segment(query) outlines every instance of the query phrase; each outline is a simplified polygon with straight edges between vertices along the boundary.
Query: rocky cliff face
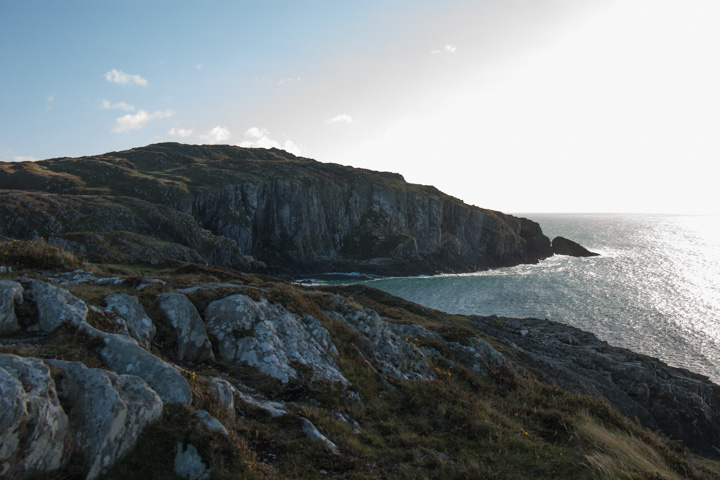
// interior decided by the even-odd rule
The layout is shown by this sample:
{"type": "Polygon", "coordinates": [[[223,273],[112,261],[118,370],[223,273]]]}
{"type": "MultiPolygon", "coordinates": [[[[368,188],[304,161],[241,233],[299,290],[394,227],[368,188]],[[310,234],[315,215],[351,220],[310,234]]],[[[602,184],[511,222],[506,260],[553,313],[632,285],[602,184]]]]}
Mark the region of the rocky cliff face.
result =
{"type": "MultiPolygon", "coordinates": [[[[552,254],[549,241],[535,222],[467,205],[430,187],[408,184],[399,175],[320,163],[276,150],[247,149],[225,146],[194,146],[174,144],[161,144],[93,157],[4,165],[0,167],[0,188],[54,193],[54,202],[78,211],[80,216],[96,216],[90,205],[103,204],[114,224],[90,223],[79,228],[28,193],[5,192],[7,198],[0,212],[0,234],[5,236],[62,234],[63,239],[56,242],[72,249],[101,249],[85,233],[124,230],[190,248],[190,252],[178,247],[174,254],[185,260],[195,252],[208,263],[227,265],[242,263],[236,258],[223,258],[213,246],[197,244],[203,232],[229,241],[247,257],[243,263],[250,266],[255,258],[277,272],[359,271],[383,274],[412,274],[477,270],[485,268],[535,262],[552,254]],[[17,204],[32,201],[49,219],[30,228],[22,224],[26,217],[17,204]],[[146,223],[121,221],[131,202],[132,196],[134,213],[142,210],[146,223]],[[145,214],[151,208],[158,210],[151,217],[145,214]],[[169,215],[168,208],[180,213],[169,215]],[[68,237],[82,231],[82,236],[68,237]]],[[[204,243],[219,243],[214,238],[204,243]]]]}

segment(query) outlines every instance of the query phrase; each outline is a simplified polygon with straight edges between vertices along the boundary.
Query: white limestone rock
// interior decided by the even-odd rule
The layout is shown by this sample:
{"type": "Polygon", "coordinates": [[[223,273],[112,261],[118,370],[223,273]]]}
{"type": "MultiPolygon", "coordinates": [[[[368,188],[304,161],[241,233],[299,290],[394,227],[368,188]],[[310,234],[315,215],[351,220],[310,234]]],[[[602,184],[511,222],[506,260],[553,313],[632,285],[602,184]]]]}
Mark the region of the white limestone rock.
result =
{"type": "Polygon", "coordinates": [[[174,473],[184,480],[204,480],[210,478],[211,471],[207,469],[207,467],[203,461],[194,445],[188,443],[187,447],[181,443],[176,444],[176,454],[174,460],[174,473]]]}
{"type": "Polygon", "coordinates": [[[101,369],[88,368],[79,362],[70,362],[48,359],[48,363],[62,372],[62,378],[58,384],[58,394],[65,404],[69,406],[69,418],[72,435],[89,463],[89,471],[86,478],[92,480],[105,473],[116,462],[121,459],[135,444],[144,427],[161,416],[163,404],[159,396],[139,377],[132,375],[120,375],[101,369]]]}
{"type": "Polygon", "coordinates": [[[159,395],[163,402],[175,404],[189,405],[192,399],[190,388],[185,378],[180,374],[176,368],[140,347],[134,339],[118,334],[107,334],[93,329],[95,335],[103,339],[105,346],[100,350],[99,355],[106,366],[119,374],[128,374],[135,375],[141,378],[159,395]]]}
{"type": "Polygon", "coordinates": [[[370,309],[362,309],[347,303],[336,311],[325,312],[329,317],[337,319],[343,322],[351,328],[360,333],[373,345],[374,357],[381,374],[408,380],[432,380],[434,376],[425,356],[419,348],[403,336],[396,334],[391,323],[383,319],[374,311],[370,309]]]}
{"type": "Polygon", "coordinates": [[[212,347],[207,335],[206,327],[192,302],[185,295],[178,293],[166,293],[156,296],[157,302],[176,331],[177,335],[177,356],[179,360],[184,360],[198,362],[215,361],[212,347]]]}
{"type": "Polygon", "coordinates": [[[321,442],[334,454],[339,455],[340,452],[337,446],[317,429],[307,418],[301,417],[303,423],[302,428],[302,432],[309,438],[313,440],[317,440],[321,442]]]}
{"type": "Polygon", "coordinates": [[[60,404],[48,366],[39,359],[25,358],[7,354],[0,354],[0,478],[21,478],[37,473],[44,473],[59,469],[67,464],[73,449],[73,442],[70,434],[68,418],[60,404]]]}
{"type": "Polygon", "coordinates": [[[110,311],[118,316],[123,320],[129,335],[136,340],[145,349],[150,350],[152,341],[156,333],[156,329],[151,320],[146,314],[144,310],[135,296],[122,293],[115,293],[105,297],[106,311],[110,311]]]}
{"type": "Polygon", "coordinates": [[[211,390],[230,416],[234,417],[235,415],[234,391],[237,390],[227,381],[220,378],[213,377],[208,379],[207,383],[211,390]]]}
{"type": "Polygon", "coordinates": [[[271,304],[265,299],[257,302],[244,295],[237,294],[212,302],[205,311],[205,320],[209,335],[216,346],[220,359],[256,367],[263,373],[286,383],[299,377],[298,373],[291,365],[292,361],[313,368],[313,380],[337,382],[350,385],[327,350],[337,351],[329,341],[329,335],[319,322],[295,315],[279,305],[271,304]],[[328,345],[326,350],[322,343],[328,345]]]}
{"type": "Polygon", "coordinates": [[[64,289],[41,281],[25,278],[20,278],[16,279],[24,288],[24,299],[35,304],[38,314],[38,321],[36,325],[29,326],[27,330],[34,331],[52,332],[65,323],[78,326],[86,320],[88,309],[87,304],[64,289]]]}
{"type": "Polygon", "coordinates": [[[226,437],[230,435],[227,430],[223,424],[208,412],[204,410],[196,410],[191,414],[201,422],[206,429],[212,433],[217,433],[221,434],[226,437]]]}
{"type": "Polygon", "coordinates": [[[20,329],[15,312],[15,305],[23,302],[23,288],[18,282],[3,280],[0,283],[0,336],[14,333],[20,329]]]}

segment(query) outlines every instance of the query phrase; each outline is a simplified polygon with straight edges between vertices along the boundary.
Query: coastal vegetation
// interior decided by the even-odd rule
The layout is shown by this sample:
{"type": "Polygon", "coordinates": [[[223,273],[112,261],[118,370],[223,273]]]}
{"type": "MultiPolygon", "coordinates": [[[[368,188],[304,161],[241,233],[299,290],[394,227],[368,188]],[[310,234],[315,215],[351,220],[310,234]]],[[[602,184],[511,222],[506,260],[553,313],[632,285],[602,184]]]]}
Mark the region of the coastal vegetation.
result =
{"type": "MultiPolygon", "coordinates": [[[[97,478],[176,478],[177,445],[193,445],[210,478],[553,478],[704,479],[720,477],[719,465],[664,434],[644,428],[638,420],[621,415],[605,399],[566,390],[555,385],[531,364],[523,364],[513,344],[476,329],[477,319],[428,309],[366,287],[315,287],[292,284],[272,277],[170,260],[154,265],[95,261],[34,241],[4,242],[1,261],[14,267],[1,278],[34,278],[54,282],[86,304],[101,307],[89,310],[86,323],[99,330],[118,333],[118,324],[101,308],[107,295],[121,293],[135,296],[157,330],[149,351],[157,357],[176,366],[191,389],[190,401],[182,405],[165,401],[161,415],[144,428],[132,448],[97,478]],[[221,359],[215,342],[216,360],[200,362],[177,357],[178,330],[158,306],[157,295],[183,291],[207,323],[211,303],[240,294],[255,302],[268,301],[295,316],[310,315],[321,323],[335,349],[331,356],[348,383],[318,379],[311,364],[290,362],[298,375],[285,382],[244,363],[221,359]],[[422,359],[406,356],[396,365],[407,370],[389,374],[381,344],[376,341],[381,332],[422,354],[422,359]],[[220,381],[228,382],[235,393],[232,409],[221,398],[215,385],[220,381]],[[487,346],[476,366],[464,353],[477,341],[487,346]],[[225,428],[225,432],[209,429],[194,412],[205,411],[225,428]],[[378,329],[372,332],[354,327],[353,315],[373,322],[377,312],[378,329]],[[424,378],[402,377],[408,371],[421,372],[424,378]],[[309,423],[321,436],[308,435],[309,423]],[[85,270],[68,273],[68,267],[79,266],[85,270]]],[[[39,314],[31,299],[15,307],[21,331],[0,338],[0,354],[78,362],[90,368],[109,368],[101,353],[105,344],[82,333],[83,327],[66,323],[51,332],[34,332],[30,327],[39,314]]],[[[85,478],[90,464],[82,449],[74,449],[71,460],[58,469],[31,478],[85,478]]],[[[58,386],[66,373],[54,366],[50,371],[58,386]]]]}

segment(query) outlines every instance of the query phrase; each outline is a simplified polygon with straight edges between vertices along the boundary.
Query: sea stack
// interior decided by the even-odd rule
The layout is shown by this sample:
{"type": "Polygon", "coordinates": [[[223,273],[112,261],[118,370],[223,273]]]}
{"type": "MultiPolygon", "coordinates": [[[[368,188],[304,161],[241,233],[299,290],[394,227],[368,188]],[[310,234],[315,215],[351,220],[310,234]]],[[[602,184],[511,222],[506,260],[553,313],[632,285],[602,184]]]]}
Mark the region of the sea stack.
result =
{"type": "Polygon", "coordinates": [[[559,236],[552,239],[551,245],[553,253],[557,255],[565,255],[579,257],[584,257],[599,256],[599,253],[592,252],[575,242],[563,237],[559,236]]]}

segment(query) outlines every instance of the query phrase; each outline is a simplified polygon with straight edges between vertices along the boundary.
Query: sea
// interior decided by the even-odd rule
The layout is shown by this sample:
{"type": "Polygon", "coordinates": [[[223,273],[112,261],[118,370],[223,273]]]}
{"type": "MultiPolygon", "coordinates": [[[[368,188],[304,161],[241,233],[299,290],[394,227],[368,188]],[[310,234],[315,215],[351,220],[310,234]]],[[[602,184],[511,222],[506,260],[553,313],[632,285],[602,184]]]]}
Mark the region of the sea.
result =
{"type": "Polygon", "coordinates": [[[547,237],[563,236],[579,243],[600,256],[583,258],[554,256],[538,263],[471,273],[397,278],[366,277],[361,275],[322,275],[312,279],[313,283],[326,284],[363,283],[425,306],[451,313],[488,316],[493,315],[521,318],[544,318],[586,330],[611,344],[658,358],[670,365],[684,368],[706,376],[720,385],[720,216],[621,214],[520,214],[537,222],[547,237]]]}

